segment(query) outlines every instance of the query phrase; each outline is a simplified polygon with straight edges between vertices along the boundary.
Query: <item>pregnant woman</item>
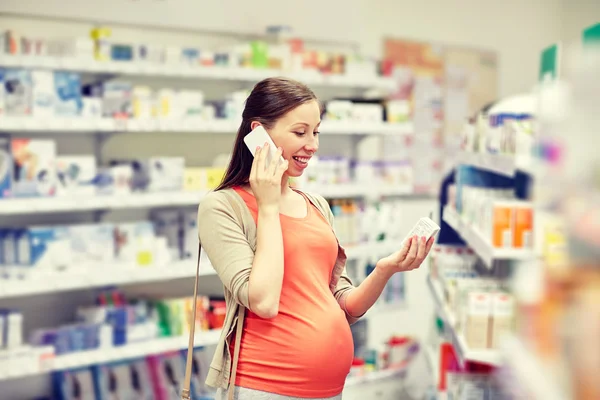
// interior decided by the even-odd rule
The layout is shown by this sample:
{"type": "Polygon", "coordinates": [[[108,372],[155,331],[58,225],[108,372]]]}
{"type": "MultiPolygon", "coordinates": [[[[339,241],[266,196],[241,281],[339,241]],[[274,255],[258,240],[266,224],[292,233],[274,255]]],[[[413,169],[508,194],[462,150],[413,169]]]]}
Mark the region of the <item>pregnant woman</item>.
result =
{"type": "Polygon", "coordinates": [[[397,251],[378,261],[375,270],[356,288],[345,273],[346,256],[333,231],[333,215],[324,197],[289,187],[288,178],[300,176],[318,149],[321,107],[314,93],[305,85],[290,79],[270,78],[257,83],[247,99],[231,160],[222,183],[200,203],[198,214],[199,240],[224,286],[227,309],[224,328],[207,377],[207,384],[218,388],[217,399],[262,400],[313,399],[340,399],[353,357],[353,344],[350,326],[374,304],[393,274],[418,268],[431,249],[434,239],[412,237],[397,251]],[[267,164],[268,144],[257,148],[254,158],[244,142],[244,137],[259,125],[265,128],[277,148],[277,157],[267,164]]]}

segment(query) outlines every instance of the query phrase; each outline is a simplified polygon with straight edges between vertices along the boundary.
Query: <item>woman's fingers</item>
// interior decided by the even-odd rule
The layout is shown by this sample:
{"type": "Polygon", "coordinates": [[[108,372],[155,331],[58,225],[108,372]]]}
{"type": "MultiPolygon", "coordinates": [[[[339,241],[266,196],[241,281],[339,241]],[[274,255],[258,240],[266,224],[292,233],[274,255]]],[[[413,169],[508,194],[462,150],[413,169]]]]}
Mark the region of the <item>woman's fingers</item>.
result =
{"type": "Polygon", "coordinates": [[[266,166],[265,167],[266,157],[269,151],[269,144],[265,143],[263,147],[258,151],[257,152],[255,158],[256,158],[257,166],[257,176],[259,177],[263,176],[266,166]]]}
{"type": "Polygon", "coordinates": [[[410,248],[406,257],[405,261],[405,265],[408,266],[412,264],[415,260],[416,258],[418,245],[416,237],[411,237],[410,244],[410,248]]]}
{"type": "Polygon", "coordinates": [[[251,168],[249,179],[250,182],[255,182],[257,178],[257,172],[258,168],[257,166],[259,153],[260,155],[261,148],[259,145],[256,149],[254,158],[252,163],[251,168]]]}
{"type": "Polygon", "coordinates": [[[271,176],[275,176],[280,168],[281,159],[282,153],[282,147],[278,147],[275,156],[272,160],[268,168],[268,175],[271,176]]]}
{"type": "Polygon", "coordinates": [[[426,255],[426,245],[427,245],[424,237],[420,237],[422,238],[417,238],[418,246],[418,248],[416,260],[420,263],[423,261],[426,255]]]}

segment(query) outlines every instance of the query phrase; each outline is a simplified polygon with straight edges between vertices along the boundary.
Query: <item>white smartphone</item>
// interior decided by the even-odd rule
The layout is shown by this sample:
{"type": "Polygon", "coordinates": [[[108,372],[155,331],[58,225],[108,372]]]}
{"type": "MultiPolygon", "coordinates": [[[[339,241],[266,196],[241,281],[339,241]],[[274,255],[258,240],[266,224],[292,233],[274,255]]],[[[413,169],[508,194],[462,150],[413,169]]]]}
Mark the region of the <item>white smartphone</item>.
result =
{"type": "MultiPolygon", "coordinates": [[[[263,147],[265,143],[269,143],[269,154],[267,154],[266,165],[270,165],[272,159],[276,156],[277,148],[270,136],[264,128],[263,126],[259,125],[247,135],[244,137],[244,141],[254,158],[257,147],[263,147]]],[[[283,162],[284,161],[283,157],[280,157],[280,161],[283,162]]]]}
{"type": "Polygon", "coordinates": [[[423,236],[428,240],[433,236],[439,232],[441,228],[431,219],[427,217],[423,217],[418,221],[409,233],[405,238],[403,242],[408,238],[417,235],[419,238],[423,236]]]}

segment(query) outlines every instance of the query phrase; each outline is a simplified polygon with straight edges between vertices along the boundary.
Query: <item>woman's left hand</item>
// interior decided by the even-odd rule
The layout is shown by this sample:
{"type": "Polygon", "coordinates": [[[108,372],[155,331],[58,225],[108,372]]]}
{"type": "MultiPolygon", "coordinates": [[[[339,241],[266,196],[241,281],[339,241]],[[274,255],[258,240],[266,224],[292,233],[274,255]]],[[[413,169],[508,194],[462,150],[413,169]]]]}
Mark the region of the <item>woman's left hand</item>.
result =
{"type": "Polygon", "coordinates": [[[431,237],[427,242],[424,237],[421,237],[414,236],[409,239],[407,239],[401,249],[382,259],[377,264],[377,268],[381,268],[390,273],[403,272],[413,270],[420,267],[422,263],[429,253],[435,241],[435,237],[431,237]]]}

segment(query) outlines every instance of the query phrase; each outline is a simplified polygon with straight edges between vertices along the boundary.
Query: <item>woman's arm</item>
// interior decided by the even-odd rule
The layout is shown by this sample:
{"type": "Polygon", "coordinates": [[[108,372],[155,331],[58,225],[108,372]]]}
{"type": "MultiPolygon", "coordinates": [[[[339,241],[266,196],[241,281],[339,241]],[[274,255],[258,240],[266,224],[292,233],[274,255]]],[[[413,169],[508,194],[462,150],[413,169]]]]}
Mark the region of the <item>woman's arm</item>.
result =
{"type": "Polygon", "coordinates": [[[284,264],[282,230],[278,208],[259,207],[257,226],[257,246],[249,279],[249,304],[251,310],[262,318],[274,318],[278,313],[279,304],[283,280],[284,264]]]}
{"type": "Polygon", "coordinates": [[[266,209],[259,209],[257,229],[257,245],[256,252],[253,251],[245,235],[240,219],[224,193],[214,192],[205,197],[200,204],[198,212],[198,234],[202,247],[223,284],[232,294],[235,301],[263,318],[271,318],[277,314],[283,276],[283,249],[281,229],[278,211],[266,209]]]}
{"type": "Polygon", "coordinates": [[[408,271],[419,267],[429,252],[434,242],[434,238],[430,238],[427,243],[424,237],[418,239],[416,236],[405,242],[402,248],[398,251],[378,261],[375,268],[360,285],[348,292],[344,299],[345,309],[348,314],[355,317],[361,316],[371,308],[380,296],[386,284],[393,275],[398,272],[408,271]]]}

